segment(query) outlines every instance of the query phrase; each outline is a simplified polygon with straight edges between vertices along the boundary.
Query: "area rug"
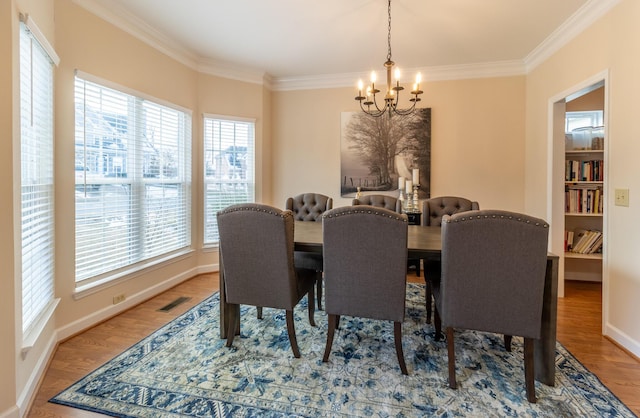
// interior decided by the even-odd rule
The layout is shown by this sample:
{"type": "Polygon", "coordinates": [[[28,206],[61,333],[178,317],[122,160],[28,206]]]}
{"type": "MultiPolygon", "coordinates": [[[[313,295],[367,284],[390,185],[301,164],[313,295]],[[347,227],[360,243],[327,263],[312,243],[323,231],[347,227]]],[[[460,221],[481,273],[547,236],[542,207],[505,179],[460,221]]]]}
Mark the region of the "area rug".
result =
{"type": "Polygon", "coordinates": [[[512,353],[505,352],[501,336],[487,333],[456,332],[457,390],[448,389],[446,343],[433,341],[434,326],[425,323],[424,286],[407,284],[407,317],[403,325],[403,344],[409,375],[401,375],[395,352],[392,323],[345,317],[335,337],[329,363],[321,362],[326,340],[327,319],[324,311],[315,312],[316,327],[310,327],[306,314],[306,298],[296,309],[296,330],[302,358],[294,359],[288,341],[284,311],[264,309],[264,319],[258,321],[254,307],[242,307],[241,336],[235,338],[232,348],[227,348],[219,337],[219,295],[214,295],[77,382],[53,398],[52,402],[119,417],[423,417],[431,416],[446,417],[631,417],[636,416],[561,345],[557,345],[555,388],[536,382],[537,404],[526,402],[524,382],[522,339],[514,338],[512,353]]]}

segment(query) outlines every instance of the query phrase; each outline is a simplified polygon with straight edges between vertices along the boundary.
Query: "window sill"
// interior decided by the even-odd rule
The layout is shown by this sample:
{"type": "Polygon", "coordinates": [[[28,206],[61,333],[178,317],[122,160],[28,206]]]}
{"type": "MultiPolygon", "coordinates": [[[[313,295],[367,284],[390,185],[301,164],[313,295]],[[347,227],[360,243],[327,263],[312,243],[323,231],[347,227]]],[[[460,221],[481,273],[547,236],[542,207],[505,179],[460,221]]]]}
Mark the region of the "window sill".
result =
{"type": "Polygon", "coordinates": [[[22,359],[25,359],[29,351],[33,348],[44,329],[46,325],[51,319],[61,299],[57,298],[52,300],[41,314],[28,332],[23,337],[23,341],[21,349],[21,353],[22,359]]]}

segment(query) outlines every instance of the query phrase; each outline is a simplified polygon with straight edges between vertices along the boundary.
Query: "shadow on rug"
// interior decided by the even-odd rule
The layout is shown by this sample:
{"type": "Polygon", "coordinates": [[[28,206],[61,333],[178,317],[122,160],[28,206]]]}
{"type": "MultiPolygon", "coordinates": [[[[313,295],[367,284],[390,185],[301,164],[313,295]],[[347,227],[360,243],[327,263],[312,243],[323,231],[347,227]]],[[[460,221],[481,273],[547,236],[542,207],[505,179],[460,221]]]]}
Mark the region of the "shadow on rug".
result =
{"type": "Polygon", "coordinates": [[[559,417],[629,417],[636,416],[558,343],[556,361],[556,387],[550,387],[536,382],[537,404],[528,403],[525,396],[522,339],[514,338],[512,353],[505,352],[501,336],[467,331],[456,333],[456,349],[458,390],[448,389],[446,343],[433,341],[434,327],[425,323],[424,286],[407,284],[407,313],[403,327],[403,344],[409,375],[404,377],[399,370],[393,341],[393,324],[356,318],[344,317],[335,338],[329,363],[321,363],[326,337],[327,319],[324,311],[315,312],[317,327],[311,328],[306,317],[306,298],[296,310],[296,330],[302,358],[294,359],[288,341],[284,312],[265,308],[263,320],[256,320],[255,307],[242,307],[241,338],[236,337],[232,348],[226,348],[219,336],[219,295],[214,295],[52,398],[52,402],[120,417],[340,417],[502,416],[559,417]]]}

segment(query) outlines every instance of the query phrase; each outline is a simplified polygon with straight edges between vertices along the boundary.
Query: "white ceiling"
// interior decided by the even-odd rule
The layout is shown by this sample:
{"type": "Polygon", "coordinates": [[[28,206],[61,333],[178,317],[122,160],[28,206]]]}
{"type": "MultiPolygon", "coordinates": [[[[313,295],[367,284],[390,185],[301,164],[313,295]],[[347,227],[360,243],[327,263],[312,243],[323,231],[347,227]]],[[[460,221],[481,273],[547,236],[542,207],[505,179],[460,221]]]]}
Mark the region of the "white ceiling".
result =
{"type": "MultiPolygon", "coordinates": [[[[201,71],[234,78],[280,85],[308,83],[341,85],[373,70],[381,72],[387,55],[387,0],[73,0],[78,4],[133,34],[175,58],[201,71]]],[[[408,80],[415,71],[421,71],[425,79],[455,77],[455,72],[492,73],[524,73],[542,56],[549,54],[613,6],[619,0],[392,0],[392,58],[408,80]]]]}

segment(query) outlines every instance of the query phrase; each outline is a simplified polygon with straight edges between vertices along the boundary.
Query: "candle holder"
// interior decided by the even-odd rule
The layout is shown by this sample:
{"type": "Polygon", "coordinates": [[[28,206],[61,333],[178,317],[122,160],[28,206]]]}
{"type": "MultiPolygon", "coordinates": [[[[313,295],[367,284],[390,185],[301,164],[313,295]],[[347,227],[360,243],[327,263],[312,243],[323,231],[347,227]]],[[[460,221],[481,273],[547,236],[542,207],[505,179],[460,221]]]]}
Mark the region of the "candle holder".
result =
{"type": "Polygon", "coordinates": [[[412,198],[413,204],[414,209],[418,210],[419,203],[418,191],[420,187],[420,185],[418,184],[413,184],[413,194],[412,198]]]}

